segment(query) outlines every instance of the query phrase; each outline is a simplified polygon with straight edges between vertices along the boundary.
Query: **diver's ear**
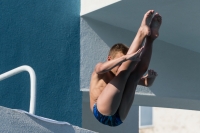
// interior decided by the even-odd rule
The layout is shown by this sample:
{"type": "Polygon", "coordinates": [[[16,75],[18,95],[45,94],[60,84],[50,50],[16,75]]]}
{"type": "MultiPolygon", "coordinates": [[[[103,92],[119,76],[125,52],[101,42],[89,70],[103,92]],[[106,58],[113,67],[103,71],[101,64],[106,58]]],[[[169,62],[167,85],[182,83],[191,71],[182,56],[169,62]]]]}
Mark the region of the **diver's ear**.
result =
{"type": "Polygon", "coordinates": [[[108,56],[107,59],[107,61],[110,61],[111,60],[111,56],[108,56]]]}

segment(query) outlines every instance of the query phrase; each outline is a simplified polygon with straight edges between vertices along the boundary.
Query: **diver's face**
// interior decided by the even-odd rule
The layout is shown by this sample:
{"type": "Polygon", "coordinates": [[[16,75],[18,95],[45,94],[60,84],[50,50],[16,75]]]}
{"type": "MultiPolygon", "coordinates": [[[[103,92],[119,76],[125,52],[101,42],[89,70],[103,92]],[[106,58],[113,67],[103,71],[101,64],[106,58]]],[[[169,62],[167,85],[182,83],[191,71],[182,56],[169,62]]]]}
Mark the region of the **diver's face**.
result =
{"type": "MultiPolygon", "coordinates": [[[[121,57],[125,55],[121,52],[117,52],[115,56],[112,58],[111,56],[109,60],[108,58],[108,62],[110,60],[113,60],[121,57]]],[[[118,68],[119,68],[121,64],[118,65],[111,70],[114,74],[116,74],[118,70],[118,68]]]]}

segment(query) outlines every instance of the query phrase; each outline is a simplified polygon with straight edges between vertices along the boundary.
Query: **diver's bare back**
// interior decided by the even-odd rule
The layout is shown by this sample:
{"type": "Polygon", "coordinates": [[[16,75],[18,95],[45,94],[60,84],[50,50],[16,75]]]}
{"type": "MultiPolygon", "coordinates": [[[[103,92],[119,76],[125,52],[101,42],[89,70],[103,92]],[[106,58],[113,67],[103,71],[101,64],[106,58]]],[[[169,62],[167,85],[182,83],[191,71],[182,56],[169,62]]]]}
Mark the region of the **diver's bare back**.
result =
{"type": "Polygon", "coordinates": [[[90,107],[92,111],[94,109],[92,109],[97,100],[99,96],[106,86],[115,76],[112,72],[109,72],[111,71],[102,74],[98,74],[94,71],[92,74],[90,84],[90,107]]]}

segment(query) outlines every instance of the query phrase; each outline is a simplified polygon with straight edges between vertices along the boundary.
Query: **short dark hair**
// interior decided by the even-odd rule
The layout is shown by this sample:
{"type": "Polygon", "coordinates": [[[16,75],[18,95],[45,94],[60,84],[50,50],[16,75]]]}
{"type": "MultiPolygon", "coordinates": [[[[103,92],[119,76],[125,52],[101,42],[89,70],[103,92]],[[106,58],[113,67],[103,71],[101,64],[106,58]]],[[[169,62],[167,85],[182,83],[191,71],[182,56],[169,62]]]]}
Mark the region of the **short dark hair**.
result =
{"type": "Polygon", "coordinates": [[[117,52],[122,52],[125,56],[127,53],[129,48],[124,44],[122,43],[119,43],[115,44],[111,47],[108,55],[114,58],[117,52]]]}

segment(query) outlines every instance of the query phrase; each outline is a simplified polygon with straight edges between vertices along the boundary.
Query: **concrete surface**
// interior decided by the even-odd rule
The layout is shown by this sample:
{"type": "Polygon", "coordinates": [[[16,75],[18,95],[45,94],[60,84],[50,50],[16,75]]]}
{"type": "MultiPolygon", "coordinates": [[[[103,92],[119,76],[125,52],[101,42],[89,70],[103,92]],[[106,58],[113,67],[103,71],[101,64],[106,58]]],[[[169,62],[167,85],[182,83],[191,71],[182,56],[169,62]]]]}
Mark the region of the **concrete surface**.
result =
{"type": "Polygon", "coordinates": [[[3,133],[93,133],[95,132],[85,129],[81,128],[77,126],[71,125],[71,124],[67,122],[57,121],[50,119],[34,115],[29,114],[29,113],[22,110],[15,110],[7,108],[0,106],[0,132],[3,133]]]}

